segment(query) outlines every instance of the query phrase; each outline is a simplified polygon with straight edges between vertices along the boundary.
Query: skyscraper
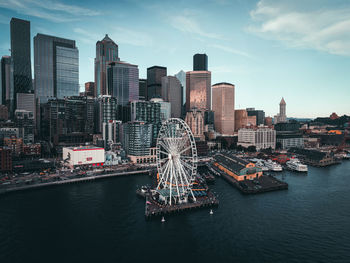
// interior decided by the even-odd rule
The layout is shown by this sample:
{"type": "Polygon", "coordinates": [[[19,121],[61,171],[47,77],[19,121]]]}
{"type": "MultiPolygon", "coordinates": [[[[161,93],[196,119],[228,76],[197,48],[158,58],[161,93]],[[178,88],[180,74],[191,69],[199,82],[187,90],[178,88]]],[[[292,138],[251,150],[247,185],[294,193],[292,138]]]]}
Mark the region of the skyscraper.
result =
{"type": "Polygon", "coordinates": [[[186,73],[186,112],[193,108],[203,109],[210,110],[211,108],[211,71],[190,71],[186,73]]]}
{"type": "Polygon", "coordinates": [[[234,104],[235,96],[235,85],[228,83],[219,83],[212,86],[213,105],[212,108],[214,112],[215,128],[218,132],[224,135],[234,135],[235,117],[235,102],[234,104]]]}
{"type": "Polygon", "coordinates": [[[175,76],[180,82],[183,88],[183,104],[187,103],[186,102],[186,73],[182,70],[180,71],[176,74],[175,75],[175,76]]]}
{"type": "Polygon", "coordinates": [[[166,67],[158,66],[152,66],[154,67],[147,68],[147,99],[149,100],[153,98],[160,98],[162,97],[161,90],[161,85],[162,85],[161,81],[162,77],[166,76],[167,74],[167,69],[166,67]]]}
{"type": "Polygon", "coordinates": [[[182,93],[182,86],[180,82],[176,77],[172,76],[166,76],[162,78],[162,96],[163,100],[171,103],[171,117],[174,118],[179,118],[181,117],[182,109],[183,102],[182,101],[183,94],[182,93]]]}
{"type": "Polygon", "coordinates": [[[195,54],[193,57],[193,71],[208,71],[208,58],[206,54],[195,54]]]}
{"type": "Polygon", "coordinates": [[[0,100],[1,104],[6,105],[10,114],[13,115],[14,109],[14,93],[13,72],[13,66],[12,61],[10,56],[3,56],[1,59],[1,82],[0,84],[1,96],[0,100]]]}
{"type": "Polygon", "coordinates": [[[51,98],[56,98],[60,99],[71,96],[79,96],[79,53],[74,40],[72,40],[41,34],[37,34],[34,38],[34,74],[35,82],[34,80],[36,98],[40,99],[40,103],[45,103],[51,98]]]}
{"type": "Polygon", "coordinates": [[[111,62],[115,62],[120,60],[118,54],[118,45],[106,34],[104,38],[100,41],[97,41],[96,46],[95,70],[95,97],[98,97],[100,95],[112,95],[107,93],[107,67],[111,62]]]}
{"type": "MultiPolygon", "coordinates": [[[[17,93],[24,93],[29,92],[32,88],[31,62],[30,33],[30,22],[28,21],[16,18],[12,18],[10,22],[11,46],[11,56],[13,63],[14,94],[15,99],[17,93]]],[[[15,104],[16,107],[16,101],[15,104]]]]}
{"type": "Polygon", "coordinates": [[[147,100],[147,79],[139,79],[139,99],[142,100],[147,100]]]}
{"type": "Polygon", "coordinates": [[[117,104],[122,106],[126,106],[130,101],[137,100],[139,99],[139,73],[138,66],[130,64],[125,62],[117,61],[118,62],[113,62],[109,64],[107,71],[108,71],[108,94],[113,96],[117,98],[117,104]]]}

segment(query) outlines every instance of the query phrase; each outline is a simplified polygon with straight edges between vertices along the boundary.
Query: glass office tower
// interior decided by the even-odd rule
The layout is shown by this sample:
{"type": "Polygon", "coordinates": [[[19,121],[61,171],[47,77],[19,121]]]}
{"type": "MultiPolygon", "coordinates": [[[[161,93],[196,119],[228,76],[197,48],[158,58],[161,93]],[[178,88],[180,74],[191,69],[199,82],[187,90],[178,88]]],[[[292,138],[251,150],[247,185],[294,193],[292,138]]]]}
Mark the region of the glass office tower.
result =
{"type": "Polygon", "coordinates": [[[10,22],[11,46],[11,56],[13,63],[14,92],[14,99],[17,93],[24,93],[29,92],[32,88],[31,63],[30,35],[30,22],[28,21],[16,18],[12,18],[10,22]]]}
{"type": "Polygon", "coordinates": [[[79,96],[79,53],[74,40],[72,40],[41,34],[37,34],[34,38],[34,65],[35,91],[36,97],[39,98],[41,103],[45,103],[49,98],[63,98],[69,96],[79,96]]]}

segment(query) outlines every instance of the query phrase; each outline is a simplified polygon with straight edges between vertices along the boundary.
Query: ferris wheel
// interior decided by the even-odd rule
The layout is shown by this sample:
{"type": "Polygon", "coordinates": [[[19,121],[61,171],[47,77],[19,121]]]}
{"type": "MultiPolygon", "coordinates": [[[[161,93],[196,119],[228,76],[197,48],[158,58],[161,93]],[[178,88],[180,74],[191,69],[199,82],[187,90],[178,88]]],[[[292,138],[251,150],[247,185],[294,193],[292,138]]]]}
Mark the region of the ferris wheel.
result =
{"type": "Polygon", "coordinates": [[[197,171],[197,152],[195,140],[190,128],[182,119],[176,118],[171,118],[163,122],[158,135],[156,149],[158,177],[159,181],[156,190],[161,193],[167,204],[187,202],[190,195],[195,202],[196,199],[192,191],[192,187],[197,171]]]}

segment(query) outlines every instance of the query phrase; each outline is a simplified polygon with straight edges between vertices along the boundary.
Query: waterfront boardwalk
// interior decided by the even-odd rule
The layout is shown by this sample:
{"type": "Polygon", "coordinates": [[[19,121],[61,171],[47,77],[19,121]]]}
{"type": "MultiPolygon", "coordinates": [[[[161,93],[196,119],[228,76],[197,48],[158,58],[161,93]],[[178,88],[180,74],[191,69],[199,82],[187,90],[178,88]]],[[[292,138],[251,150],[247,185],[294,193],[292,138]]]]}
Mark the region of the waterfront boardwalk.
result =
{"type": "Polygon", "coordinates": [[[169,205],[164,205],[152,199],[148,196],[146,198],[145,211],[145,215],[146,219],[152,219],[150,218],[156,217],[163,216],[195,209],[204,208],[215,207],[219,205],[219,201],[215,196],[214,194],[209,191],[208,192],[208,196],[203,197],[199,197],[196,201],[192,203],[190,202],[181,204],[169,205]]]}
{"type": "Polygon", "coordinates": [[[232,177],[228,175],[225,173],[221,173],[222,178],[223,178],[232,185],[238,189],[244,194],[255,194],[279,190],[288,189],[288,184],[285,182],[279,180],[272,176],[263,175],[257,179],[253,180],[246,180],[239,182],[232,177]]]}
{"type": "Polygon", "coordinates": [[[21,186],[10,186],[10,185],[1,189],[0,190],[0,194],[2,194],[19,191],[39,188],[51,186],[56,186],[66,184],[78,183],[96,181],[94,180],[105,179],[115,177],[126,176],[142,174],[149,175],[150,170],[135,170],[135,171],[113,172],[111,172],[107,174],[101,174],[89,176],[78,178],[70,178],[44,183],[37,183],[21,186]]]}

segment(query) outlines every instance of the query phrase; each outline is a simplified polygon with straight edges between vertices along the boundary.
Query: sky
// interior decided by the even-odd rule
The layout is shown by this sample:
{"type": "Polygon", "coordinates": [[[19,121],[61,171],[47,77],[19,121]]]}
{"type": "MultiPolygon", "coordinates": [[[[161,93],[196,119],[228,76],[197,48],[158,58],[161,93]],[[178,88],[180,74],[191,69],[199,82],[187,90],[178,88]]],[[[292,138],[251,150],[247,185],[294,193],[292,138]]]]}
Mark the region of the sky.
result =
{"type": "Polygon", "coordinates": [[[264,110],[267,116],[273,116],[278,113],[280,100],[283,96],[287,104],[287,116],[313,118],[319,116],[328,116],[333,112],[350,115],[350,1],[346,0],[296,0],[292,1],[270,0],[179,0],[175,1],[159,0],[110,0],[98,1],[86,0],[82,1],[54,0],[0,0],[0,55],[9,55],[10,41],[9,23],[12,16],[30,21],[32,38],[38,33],[42,33],[75,40],[79,51],[79,82],[83,90],[83,83],[94,80],[95,43],[107,34],[119,45],[120,60],[139,65],[140,78],[146,78],[146,69],[154,65],[167,66],[168,75],[173,75],[182,70],[191,71],[194,53],[206,53],[208,57],[208,66],[212,74],[212,84],[220,82],[228,82],[235,85],[235,109],[251,107],[264,110]]]}

